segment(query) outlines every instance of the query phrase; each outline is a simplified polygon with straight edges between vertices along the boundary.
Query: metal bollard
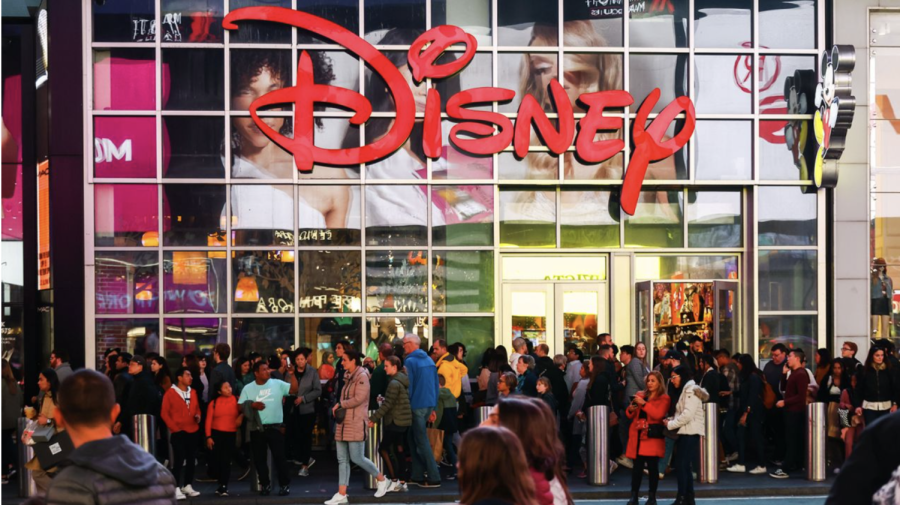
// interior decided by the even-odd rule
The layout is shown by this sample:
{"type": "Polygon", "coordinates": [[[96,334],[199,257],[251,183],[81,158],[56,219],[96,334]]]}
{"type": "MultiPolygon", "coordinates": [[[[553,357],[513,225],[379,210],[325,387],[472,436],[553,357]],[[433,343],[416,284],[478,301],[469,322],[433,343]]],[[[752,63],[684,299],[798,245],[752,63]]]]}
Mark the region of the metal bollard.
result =
{"type": "Polygon", "coordinates": [[[18,474],[19,496],[22,498],[29,498],[35,496],[37,492],[36,484],[32,476],[32,471],[25,468],[25,464],[34,457],[34,451],[32,446],[21,443],[21,437],[28,422],[27,418],[22,417],[18,419],[17,439],[18,453],[18,474]]]}
{"type": "Polygon", "coordinates": [[[821,402],[818,402],[807,405],[807,479],[811,481],[820,482],[826,480],[826,404],[821,402]]]}
{"type": "MultiPolygon", "coordinates": [[[[365,447],[365,456],[375,464],[380,474],[384,472],[384,463],[379,454],[378,449],[382,436],[382,423],[378,422],[372,427],[367,429],[367,437],[365,447]]],[[[377,489],[377,476],[367,475],[366,484],[366,489],[374,490],[377,489]]],[[[376,412],[373,410],[368,412],[370,417],[376,412]]]]}
{"type": "Polygon", "coordinates": [[[594,406],[589,409],[587,422],[588,426],[588,480],[591,485],[602,486],[609,484],[608,430],[609,426],[609,408],[605,406],[594,406]]]}
{"type": "Polygon", "coordinates": [[[481,406],[476,409],[475,416],[475,427],[479,426],[485,422],[489,417],[490,413],[493,408],[492,406],[481,406]]]}
{"type": "Polygon", "coordinates": [[[705,415],[705,424],[704,433],[701,437],[700,442],[700,466],[698,474],[700,483],[709,483],[713,484],[717,482],[718,477],[718,406],[715,402],[704,403],[705,415]]]}
{"type": "Polygon", "coordinates": [[[132,430],[135,444],[139,445],[147,452],[152,455],[156,456],[155,424],[155,420],[154,416],[147,414],[139,414],[132,417],[132,430]]]}

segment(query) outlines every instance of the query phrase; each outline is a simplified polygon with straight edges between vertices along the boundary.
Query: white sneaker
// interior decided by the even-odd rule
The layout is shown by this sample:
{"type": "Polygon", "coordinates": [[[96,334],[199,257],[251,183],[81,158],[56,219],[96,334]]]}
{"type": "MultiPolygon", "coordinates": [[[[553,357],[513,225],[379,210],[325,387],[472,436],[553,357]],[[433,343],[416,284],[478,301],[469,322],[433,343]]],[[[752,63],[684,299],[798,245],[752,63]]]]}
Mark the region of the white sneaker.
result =
{"type": "Polygon", "coordinates": [[[349,503],[347,495],[343,495],[337,492],[330,500],[324,501],[325,505],[336,505],[349,503]]]}
{"type": "Polygon", "coordinates": [[[381,481],[377,481],[377,488],[374,497],[379,498],[383,497],[388,491],[389,486],[391,485],[391,481],[385,478],[381,481]]]}
{"type": "Polygon", "coordinates": [[[193,489],[191,484],[189,484],[181,488],[182,493],[186,496],[191,497],[195,497],[200,495],[201,494],[193,489]]]}
{"type": "Polygon", "coordinates": [[[733,452],[725,457],[725,462],[730,463],[733,461],[737,460],[739,456],[737,452],[733,452]]]}
{"type": "Polygon", "coordinates": [[[627,457],[623,454],[618,457],[615,461],[621,466],[631,469],[633,468],[633,464],[632,460],[627,457]]]}
{"type": "Polygon", "coordinates": [[[767,473],[767,471],[766,467],[762,466],[757,466],[749,471],[749,473],[755,475],[759,475],[767,473]]]}
{"type": "Polygon", "coordinates": [[[746,468],[744,465],[736,464],[731,466],[726,469],[727,472],[736,473],[744,473],[746,472],[746,468]]]}
{"type": "Polygon", "coordinates": [[[176,487],[175,490],[175,497],[177,501],[185,500],[186,498],[185,494],[183,493],[181,489],[176,487]]]}

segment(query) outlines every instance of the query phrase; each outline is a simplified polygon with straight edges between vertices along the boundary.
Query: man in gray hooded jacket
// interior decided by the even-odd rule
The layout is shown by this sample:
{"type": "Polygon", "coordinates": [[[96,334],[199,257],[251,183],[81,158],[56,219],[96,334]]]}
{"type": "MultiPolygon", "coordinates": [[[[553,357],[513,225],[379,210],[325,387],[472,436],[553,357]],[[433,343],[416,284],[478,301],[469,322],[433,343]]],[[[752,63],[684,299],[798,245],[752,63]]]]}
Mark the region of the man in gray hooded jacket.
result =
{"type": "Polygon", "coordinates": [[[45,500],[47,505],[112,505],[139,504],[152,505],[173,504],[175,500],[175,480],[171,473],[140,447],[123,436],[113,436],[110,428],[118,416],[120,408],[116,403],[113,385],[107,377],[93,370],[80,370],[64,381],[59,388],[56,416],[57,425],[67,431],[75,448],[68,460],[67,466],[52,480],[45,500]]]}

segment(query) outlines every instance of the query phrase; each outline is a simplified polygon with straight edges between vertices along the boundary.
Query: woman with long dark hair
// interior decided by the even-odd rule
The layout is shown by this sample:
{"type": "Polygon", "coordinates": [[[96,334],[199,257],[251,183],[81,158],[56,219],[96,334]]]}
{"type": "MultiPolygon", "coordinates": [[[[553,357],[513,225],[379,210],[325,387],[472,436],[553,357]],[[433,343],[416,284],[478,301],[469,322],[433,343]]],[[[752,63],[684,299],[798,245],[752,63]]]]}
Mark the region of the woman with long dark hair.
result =
{"type": "Polygon", "coordinates": [[[649,498],[645,505],[656,505],[656,494],[659,481],[657,471],[659,460],[665,453],[665,440],[662,436],[662,426],[669,409],[670,399],[666,394],[663,376],[657,371],[651,371],[644,380],[646,389],[635,394],[633,400],[626,410],[626,414],[632,421],[630,426],[626,456],[634,461],[631,484],[631,497],[627,505],[638,505],[638,497],[644,468],[646,467],[649,477],[649,498]],[[650,426],[657,426],[656,430],[650,426]]]}
{"type": "Polygon", "coordinates": [[[502,427],[482,426],[466,432],[462,439],[459,453],[458,474],[460,494],[460,503],[464,505],[539,505],[536,500],[533,481],[529,476],[529,468],[522,442],[509,430],[502,427]]]}
{"type": "MultiPolygon", "coordinates": [[[[165,394],[172,386],[173,382],[170,368],[166,359],[161,356],[157,355],[150,360],[150,370],[154,377],[154,382],[161,396],[165,394]]],[[[163,462],[169,459],[168,428],[162,420],[161,416],[157,414],[156,419],[159,435],[158,443],[156,445],[156,456],[158,461],[163,462]]]]}
{"type": "Polygon", "coordinates": [[[836,359],[830,365],[828,374],[821,379],[817,395],[817,401],[826,403],[826,436],[826,460],[829,467],[837,469],[842,465],[844,459],[843,452],[843,443],[841,439],[841,428],[839,411],[842,392],[849,386],[846,374],[844,372],[844,362],[840,359],[836,359]]]}
{"type": "Polygon", "coordinates": [[[312,457],[312,434],[316,419],[316,400],[322,395],[322,385],[317,371],[308,360],[313,351],[309,348],[304,347],[299,349],[294,356],[294,367],[289,373],[297,377],[298,389],[296,396],[292,399],[293,406],[290,418],[293,424],[295,444],[293,458],[301,467],[298,475],[302,477],[309,476],[309,468],[316,462],[312,457]]]}
{"type": "MultiPolygon", "coordinates": [[[[51,368],[46,368],[39,375],[38,384],[39,390],[43,393],[38,410],[36,421],[39,426],[51,426],[56,432],[65,430],[56,426],[55,417],[59,386],[60,384],[56,372],[51,368]]],[[[32,475],[36,485],[41,491],[46,492],[50,484],[52,476],[59,469],[55,467],[45,471],[36,456],[26,463],[25,468],[32,471],[32,475]]]]}
{"type": "Polygon", "coordinates": [[[750,355],[740,355],[738,365],[741,386],[739,392],[738,415],[738,459],[735,464],[727,468],[727,472],[738,473],[746,472],[747,452],[747,443],[753,451],[757,466],[749,470],[751,474],[757,475],[766,474],[764,445],[763,426],[765,411],[761,398],[764,378],[750,355]]]}
{"type": "Polygon", "coordinates": [[[890,362],[887,358],[885,349],[874,345],[869,352],[863,370],[858,379],[858,398],[860,402],[856,407],[856,415],[862,415],[867,427],[877,420],[897,410],[897,400],[900,395],[900,385],[890,362]]]}
{"type": "Polygon", "coordinates": [[[815,360],[816,367],[815,374],[816,385],[821,385],[823,381],[830,373],[832,362],[831,352],[826,348],[820,348],[816,351],[815,360]]]}
{"type": "Polygon", "coordinates": [[[694,505],[694,495],[692,465],[699,459],[699,445],[700,437],[704,432],[705,427],[703,403],[709,400],[708,392],[693,381],[693,373],[691,367],[680,365],[673,370],[670,380],[682,391],[676,406],[674,417],[667,420],[666,427],[673,431],[677,430],[679,437],[676,445],[675,466],[677,485],[676,505],[694,505]]]}

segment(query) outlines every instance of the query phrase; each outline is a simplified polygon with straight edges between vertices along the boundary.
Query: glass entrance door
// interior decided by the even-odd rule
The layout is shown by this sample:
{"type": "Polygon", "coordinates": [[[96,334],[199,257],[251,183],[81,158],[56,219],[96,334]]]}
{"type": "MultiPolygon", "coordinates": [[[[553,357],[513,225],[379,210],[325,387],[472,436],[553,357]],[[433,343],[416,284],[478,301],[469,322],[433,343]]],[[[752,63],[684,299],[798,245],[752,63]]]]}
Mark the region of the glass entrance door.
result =
{"type": "Polygon", "coordinates": [[[536,346],[544,342],[553,347],[553,341],[554,295],[553,284],[533,283],[535,284],[505,284],[503,290],[503,318],[504,343],[511,354],[513,350],[511,344],[513,339],[521,337],[531,341],[536,346]]]}
{"type": "Polygon", "coordinates": [[[584,350],[589,347],[595,341],[598,334],[607,330],[606,325],[601,328],[600,323],[605,320],[606,294],[605,285],[596,283],[556,283],[555,288],[555,307],[559,330],[557,336],[555,351],[552,346],[553,354],[564,353],[571,343],[584,350]]]}
{"type": "Polygon", "coordinates": [[[635,287],[636,306],[635,319],[635,327],[637,334],[635,344],[643,342],[648,351],[648,361],[651,368],[656,365],[657,357],[654,348],[653,336],[655,329],[655,322],[653,314],[653,289],[651,280],[650,281],[638,282],[635,287]]]}
{"type": "Polygon", "coordinates": [[[733,353],[739,352],[744,353],[749,351],[740,339],[739,330],[740,326],[739,309],[739,283],[732,281],[714,281],[714,335],[715,349],[726,349],[733,353]]]}

